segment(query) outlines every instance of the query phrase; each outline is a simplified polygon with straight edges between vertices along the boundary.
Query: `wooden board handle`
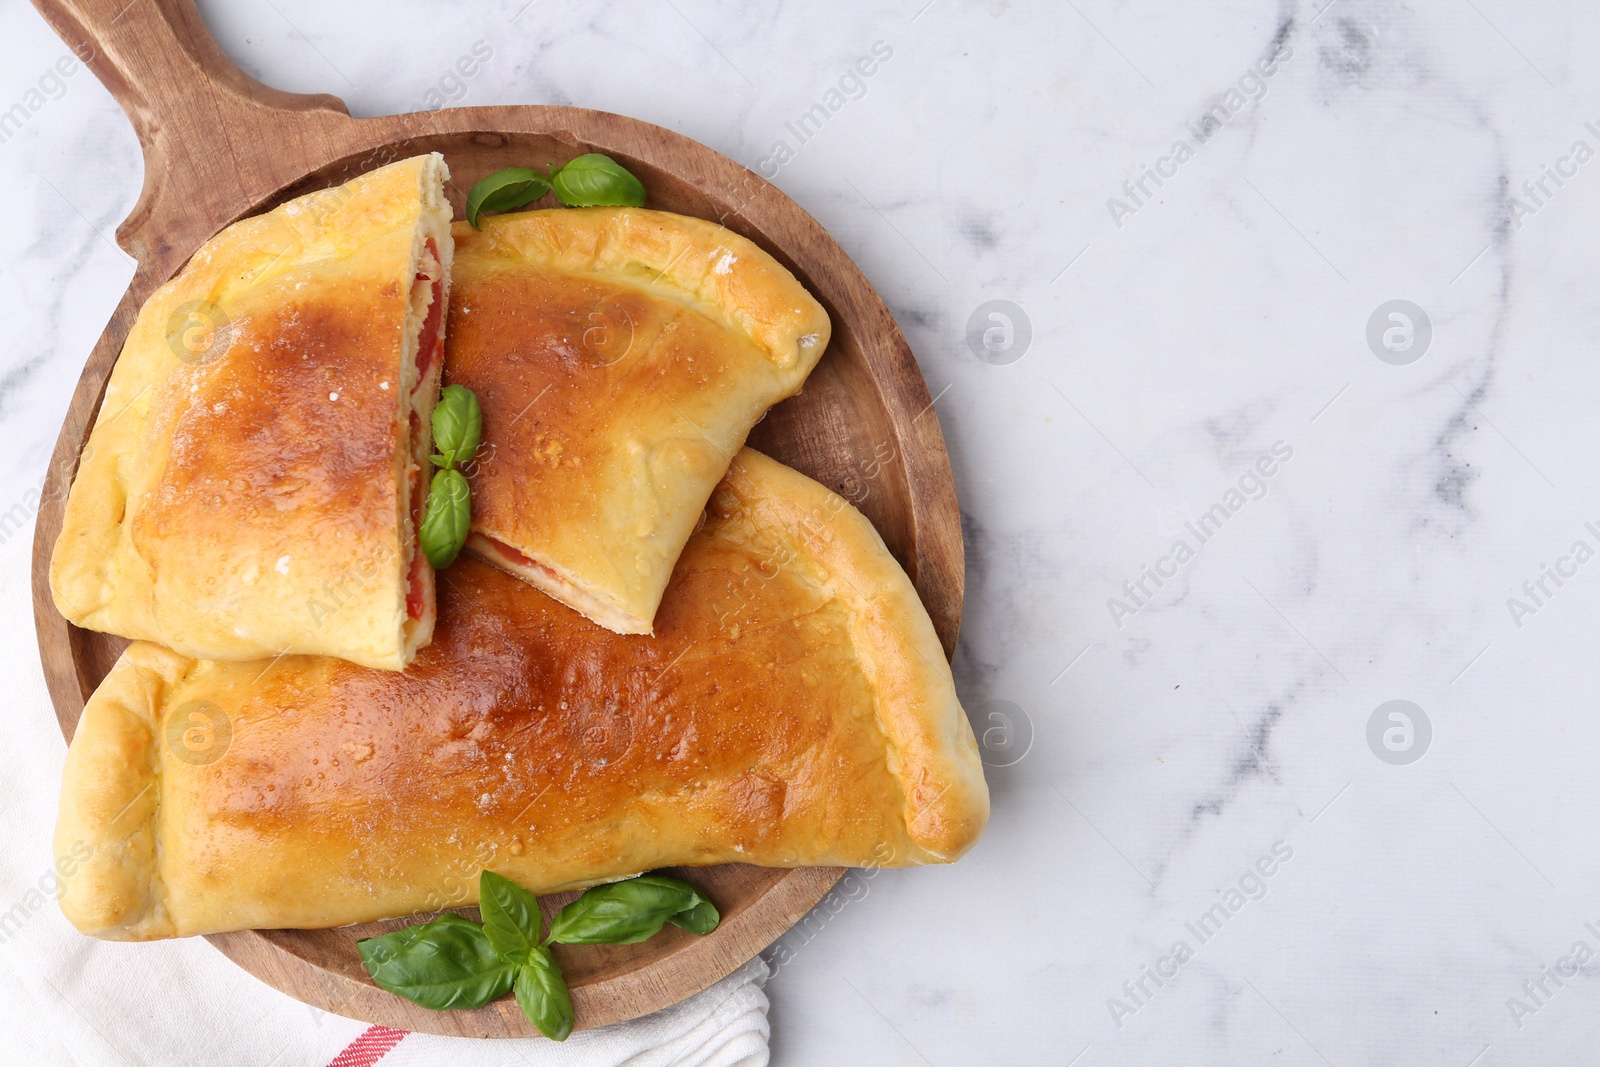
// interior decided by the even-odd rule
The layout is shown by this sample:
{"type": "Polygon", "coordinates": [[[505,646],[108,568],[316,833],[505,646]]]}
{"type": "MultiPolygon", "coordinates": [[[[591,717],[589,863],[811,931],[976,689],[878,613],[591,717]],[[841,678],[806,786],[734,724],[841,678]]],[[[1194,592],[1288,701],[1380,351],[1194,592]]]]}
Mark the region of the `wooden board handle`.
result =
{"type": "Polygon", "coordinates": [[[265,86],[244,73],[218,48],[191,0],[33,0],[43,17],[95,74],[127,113],[145,152],[145,180],[140,201],[118,232],[118,242],[146,266],[158,259],[155,235],[181,215],[218,217],[196,209],[196,196],[230,216],[258,199],[260,179],[288,181],[297,173],[280,173],[286,159],[304,158],[288,147],[330,134],[330,127],[354,122],[337,96],[291,94],[265,86]]]}

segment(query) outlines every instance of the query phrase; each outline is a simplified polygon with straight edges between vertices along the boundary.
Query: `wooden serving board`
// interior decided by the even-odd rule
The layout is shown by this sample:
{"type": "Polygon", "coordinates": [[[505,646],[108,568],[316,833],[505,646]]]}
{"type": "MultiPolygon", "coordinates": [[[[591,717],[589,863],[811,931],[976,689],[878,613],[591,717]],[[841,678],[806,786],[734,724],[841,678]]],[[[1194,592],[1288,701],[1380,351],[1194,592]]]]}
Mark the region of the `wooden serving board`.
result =
{"type": "MultiPolygon", "coordinates": [[[[702,145],[659,127],[617,115],[575,108],[527,106],[469,108],[357,120],[336,97],[294,95],[263,87],[233,65],[211,39],[191,0],[34,0],[46,19],[123,105],[142,143],[146,168],[142,196],[116,236],[139,263],[133,282],[86,363],[53,455],[37,523],[33,565],[34,604],[42,663],[63,733],[70,739],[84,704],[127,642],[71,626],[53,609],[47,567],[61,523],[65,497],[115,359],[142,303],[207,239],[229,223],[399,158],[439,150],[452,169],[451,201],[460,217],[466,189],[499,167],[559,163],[590,150],[610,154],[642,179],[653,207],[718,221],[772,252],[821,300],[833,322],[832,344],[800,395],[776,407],[752,435],[751,444],[839,491],[868,516],[914,581],[949,655],[955,644],[963,597],[963,547],[951,469],[936,414],[914,358],[884,304],[836,242],[805,211],[760,177],[702,145]]],[[[815,905],[843,872],[837,868],[778,870],[734,865],[676,872],[706,889],[726,918],[715,933],[699,939],[673,928],[638,946],[557,948],[572,991],[579,1029],[622,1021],[669,1006],[715,982],[768,945],[815,905]]],[[[239,932],[208,939],[237,964],[278,989],[329,1012],[404,1029],[476,1038],[534,1035],[510,998],[473,1011],[431,1012],[376,988],[360,966],[354,940],[405,924],[397,921],[333,930],[239,932]]],[[[548,916],[574,894],[542,900],[548,916]]]]}

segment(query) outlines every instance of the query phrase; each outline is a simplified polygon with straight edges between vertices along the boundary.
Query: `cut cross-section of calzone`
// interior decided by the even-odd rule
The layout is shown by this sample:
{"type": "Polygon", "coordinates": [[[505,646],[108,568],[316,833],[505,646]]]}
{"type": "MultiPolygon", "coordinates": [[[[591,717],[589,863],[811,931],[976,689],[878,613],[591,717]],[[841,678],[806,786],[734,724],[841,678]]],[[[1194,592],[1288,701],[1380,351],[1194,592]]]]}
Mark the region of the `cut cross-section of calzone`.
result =
{"type": "Polygon", "coordinates": [[[753,243],[714,223],[660,211],[619,208],[542,210],[490,218],[481,233],[458,223],[446,379],[474,390],[484,410],[484,452],[468,472],[473,488],[472,550],[618,633],[648,633],[673,567],[711,492],[755,423],[778,401],[797,392],[829,343],[827,313],[786,268],[753,243]]]}
{"type": "Polygon", "coordinates": [[[56,839],[65,915],[83,931],[103,938],[139,940],[251,928],[337,926],[475,902],[479,868],[490,868],[539,893],[575,888],[665,866],[718,864],[903,866],[955,860],[977,840],[990,809],[977,747],[931,622],[908,579],[865,518],[825,487],[748,449],[738,456],[683,555],[650,637],[614,635],[502,571],[467,557],[443,574],[437,635],[405,673],[373,671],[328,658],[286,657],[274,665],[196,661],[144,642],[130,646],[86,706],[67,758],[56,839]]]}
{"type": "Polygon", "coordinates": [[[431,409],[438,396],[452,242],[443,157],[433,154],[393,163],[332,189],[309,194],[222,230],[144,304],[120,353],[71,489],[50,572],[57,609],[78,626],[160,643],[192,657],[251,659],[285,653],[325,654],[377,668],[401,669],[430,638],[434,621],[434,575],[415,539],[429,467],[431,409]]]}

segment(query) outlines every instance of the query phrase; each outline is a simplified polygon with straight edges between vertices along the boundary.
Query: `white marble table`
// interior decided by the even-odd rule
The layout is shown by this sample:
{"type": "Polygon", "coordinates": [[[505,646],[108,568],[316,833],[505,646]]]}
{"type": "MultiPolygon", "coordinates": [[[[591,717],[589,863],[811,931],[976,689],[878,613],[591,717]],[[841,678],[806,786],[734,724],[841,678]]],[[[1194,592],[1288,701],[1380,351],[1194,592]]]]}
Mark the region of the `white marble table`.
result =
{"type": "MultiPolygon", "coordinates": [[[[448,103],[570,103],[627,113],[678,130],[766,173],[836,234],[896,312],[938,400],[966,517],[969,597],[956,671],[964,702],[987,743],[995,814],[980,846],[955,867],[861,876],[774,952],[774,1058],[780,1064],[1497,1064],[1597,1062],[1600,868],[1595,842],[1600,519],[1596,277],[1600,277],[1600,12],[1506,0],[1219,4],[882,2],[817,6],[698,2],[455,5],[212,0],[201,7],[227,51],[250,73],[285,90],[337,92],[362,116],[448,103]],[[492,52],[469,79],[449,73],[474,47],[492,52]],[[877,50],[872,77],[851,73],[877,50]]],[[[132,272],[108,237],[136,198],[143,164],[122,114],[88,72],[49,77],[64,48],[22,0],[0,3],[0,109],[24,103],[0,147],[0,318],[0,416],[12,461],[0,469],[0,517],[37,485],[80,365],[132,272]]],[[[27,537],[1,520],[6,609],[25,612],[27,537]]],[[[52,802],[0,790],[0,803],[44,858],[52,802]]],[[[60,759],[45,708],[27,708],[45,763],[60,759]]],[[[8,674],[38,675],[33,648],[7,648],[8,674]]]]}

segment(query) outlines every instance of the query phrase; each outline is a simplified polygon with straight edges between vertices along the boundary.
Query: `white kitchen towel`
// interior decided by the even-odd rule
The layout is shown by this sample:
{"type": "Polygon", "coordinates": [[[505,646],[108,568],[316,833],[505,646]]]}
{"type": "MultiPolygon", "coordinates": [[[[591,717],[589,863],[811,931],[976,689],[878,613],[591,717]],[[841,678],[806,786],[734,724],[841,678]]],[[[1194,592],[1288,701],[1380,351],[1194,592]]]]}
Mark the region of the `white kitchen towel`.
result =
{"type": "Polygon", "coordinates": [[[382,1062],[382,1067],[563,1067],[570,1064],[623,1065],[627,1067],[762,1067],[768,1063],[768,1001],[762,986],[768,974],[767,965],[758,957],[699,995],[673,1007],[629,1023],[576,1033],[561,1045],[547,1041],[525,1040],[484,1042],[416,1034],[408,1035],[382,1062]]]}
{"type": "Polygon", "coordinates": [[[768,1063],[767,966],[758,958],[694,998],[643,1019],[574,1035],[562,1045],[542,1039],[474,1041],[388,1031],[314,1009],[277,992],[238,968],[200,938],[140,944],[102,942],[80,935],[63,919],[55,902],[51,842],[65,748],[43,680],[33,622],[30,569],[33,527],[0,522],[0,669],[8,695],[0,712],[0,749],[7,757],[0,779],[0,809],[6,820],[0,838],[0,956],[8,972],[0,977],[0,1061],[47,1065],[184,1067],[225,1063],[248,1067],[369,1067],[518,1065],[522,1067],[668,1067],[759,1067],[768,1063]]]}

